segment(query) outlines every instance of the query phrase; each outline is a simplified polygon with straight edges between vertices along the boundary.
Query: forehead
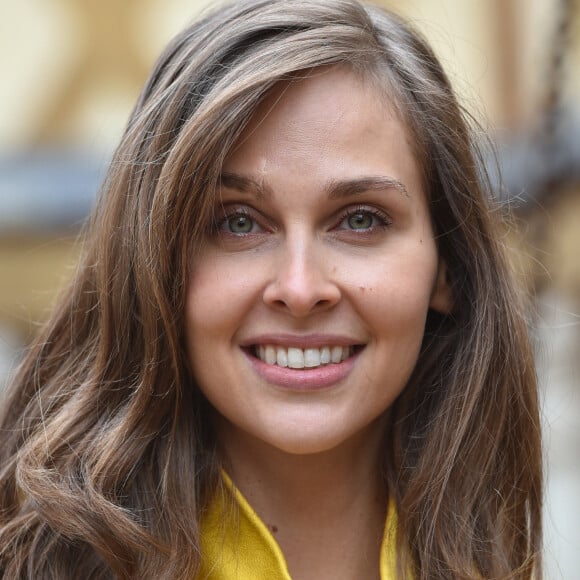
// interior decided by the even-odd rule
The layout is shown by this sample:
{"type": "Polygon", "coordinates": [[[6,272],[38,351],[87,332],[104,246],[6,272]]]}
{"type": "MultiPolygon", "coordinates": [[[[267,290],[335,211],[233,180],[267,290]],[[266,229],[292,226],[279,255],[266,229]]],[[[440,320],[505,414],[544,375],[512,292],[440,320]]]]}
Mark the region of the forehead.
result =
{"type": "Polygon", "coordinates": [[[284,136],[288,136],[295,131],[298,122],[310,128],[321,127],[339,129],[352,130],[354,124],[361,126],[366,122],[364,129],[373,132],[380,130],[385,118],[395,120],[404,125],[391,98],[379,87],[379,83],[345,65],[322,67],[296,74],[292,79],[277,83],[270,91],[254,113],[250,123],[238,143],[240,145],[257,132],[264,133],[276,126],[276,132],[284,131],[284,136]]]}
{"type": "MultiPolygon", "coordinates": [[[[276,175],[276,168],[283,166],[294,170],[296,183],[332,174],[338,179],[355,177],[358,171],[361,175],[398,174],[416,174],[420,172],[411,135],[385,91],[380,89],[377,84],[345,65],[315,69],[276,85],[260,105],[232,151],[226,160],[225,169],[244,172],[249,169],[263,177],[276,175]]],[[[422,183],[413,189],[422,189],[422,183]]]]}

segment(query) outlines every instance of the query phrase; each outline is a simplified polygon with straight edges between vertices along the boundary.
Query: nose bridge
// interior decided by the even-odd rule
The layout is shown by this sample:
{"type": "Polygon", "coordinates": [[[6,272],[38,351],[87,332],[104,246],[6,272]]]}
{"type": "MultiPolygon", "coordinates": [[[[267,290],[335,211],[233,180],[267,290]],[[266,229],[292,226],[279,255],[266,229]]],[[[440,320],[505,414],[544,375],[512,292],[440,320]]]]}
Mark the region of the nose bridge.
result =
{"type": "Polygon", "coordinates": [[[332,306],[340,299],[340,292],[331,272],[323,242],[302,228],[295,228],[291,234],[287,235],[275,267],[274,277],[264,294],[265,301],[272,305],[282,306],[298,316],[305,315],[316,309],[332,306]]]}
{"type": "Polygon", "coordinates": [[[285,250],[282,258],[280,275],[285,281],[289,285],[299,291],[305,292],[312,291],[318,279],[321,280],[323,276],[321,269],[320,258],[319,254],[320,250],[317,246],[316,241],[305,236],[306,235],[297,236],[291,243],[285,244],[285,250]]]}

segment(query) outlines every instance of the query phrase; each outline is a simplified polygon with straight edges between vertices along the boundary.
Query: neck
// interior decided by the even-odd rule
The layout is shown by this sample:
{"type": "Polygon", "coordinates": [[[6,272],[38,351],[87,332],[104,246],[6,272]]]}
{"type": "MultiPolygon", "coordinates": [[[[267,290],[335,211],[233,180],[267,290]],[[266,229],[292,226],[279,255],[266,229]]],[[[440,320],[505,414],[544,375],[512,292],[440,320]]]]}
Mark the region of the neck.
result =
{"type": "Polygon", "coordinates": [[[380,477],[380,452],[383,441],[383,420],[369,427],[367,432],[360,434],[337,447],[321,453],[301,455],[286,453],[253,438],[228,433],[228,426],[221,426],[220,431],[225,452],[227,469],[236,485],[271,531],[284,552],[293,578],[314,578],[318,577],[349,578],[377,576],[379,547],[384,525],[387,500],[385,486],[380,477]],[[339,568],[340,572],[328,570],[328,564],[339,568]],[[376,568],[374,575],[368,570],[369,563],[376,568]]]}

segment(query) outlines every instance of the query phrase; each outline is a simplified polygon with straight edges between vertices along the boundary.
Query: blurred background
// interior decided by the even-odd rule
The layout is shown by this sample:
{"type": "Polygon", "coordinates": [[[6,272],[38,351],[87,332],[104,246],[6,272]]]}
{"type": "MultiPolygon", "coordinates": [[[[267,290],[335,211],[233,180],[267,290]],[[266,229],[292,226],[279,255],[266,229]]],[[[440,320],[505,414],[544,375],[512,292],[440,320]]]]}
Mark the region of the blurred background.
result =
{"type": "MultiPolygon", "coordinates": [[[[512,204],[516,218],[506,242],[511,247],[524,287],[535,296],[537,307],[533,322],[537,345],[546,441],[547,488],[546,519],[546,579],[580,579],[580,56],[580,0],[383,0],[383,4],[410,18],[431,41],[454,82],[464,104],[495,142],[502,176],[502,186],[491,154],[489,167],[496,186],[496,195],[512,204]]],[[[79,251],[76,237],[89,212],[113,149],[150,67],[168,39],[211,3],[199,0],[0,0],[0,281],[0,388],[7,382],[25,346],[48,315],[59,289],[71,274],[79,251]]]]}

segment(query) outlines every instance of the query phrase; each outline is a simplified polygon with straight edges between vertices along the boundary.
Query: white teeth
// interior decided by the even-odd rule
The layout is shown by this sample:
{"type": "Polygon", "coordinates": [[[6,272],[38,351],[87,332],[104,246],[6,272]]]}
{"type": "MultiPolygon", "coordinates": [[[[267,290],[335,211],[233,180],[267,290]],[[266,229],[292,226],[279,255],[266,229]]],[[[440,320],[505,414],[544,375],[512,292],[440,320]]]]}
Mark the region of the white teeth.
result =
{"type": "Polygon", "coordinates": [[[277,356],[276,349],[272,346],[266,346],[265,349],[265,361],[266,363],[271,365],[276,364],[277,360],[277,356]]]}
{"type": "Polygon", "coordinates": [[[344,346],[327,346],[320,348],[309,348],[303,349],[296,347],[292,347],[286,348],[278,346],[268,345],[257,345],[254,352],[259,359],[270,365],[274,365],[296,369],[313,368],[332,363],[337,364],[345,360],[352,355],[353,351],[351,347],[344,346]]]}
{"type": "Polygon", "coordinates": [[[288,350],[288,367],[293,368],[304,368],[304,353],[303,349],[290,347],[288,350]]]}
{"type": "Polygon", "coordinates": [[[331,350],[331,360],[333,363],[337,363],[341,362],[342,358],[343,350],[341,346],[333,346],[331,350]]]}
{"type": "Polygon", "coordinates": [[[319,349],[309,348],[304,350],[304,367],[311,368],[315,367],[320,366],[321,362],[320,361],[321,358],[319,349]]]}
{"type": "Polygon", "coordinates": [[[281,367],[287,367],[288,365],[288,357],[286,349],[281,348],[277,348],[277,365],[281,367]]]}

